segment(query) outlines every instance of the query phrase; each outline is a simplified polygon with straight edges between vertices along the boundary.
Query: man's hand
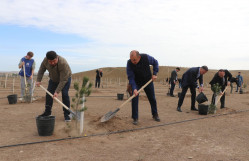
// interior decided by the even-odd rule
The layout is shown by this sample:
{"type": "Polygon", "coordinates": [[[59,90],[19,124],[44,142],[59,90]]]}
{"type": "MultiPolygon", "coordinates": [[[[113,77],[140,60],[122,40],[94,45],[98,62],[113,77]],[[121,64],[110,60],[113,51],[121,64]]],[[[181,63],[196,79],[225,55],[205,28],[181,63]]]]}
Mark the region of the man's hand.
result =
{"type": "Polygon", "coordinates": [[[152,79],[154,82],[157,78],[157,76],[156,75],[152,75],[152,79]]]}
{"type": "Polygon", "coordinates": [[[200,93],[205,89],[203,87],[199,87],[199,93],[200,93]]]}
{"type": "Polygon", "coordinates": [[[53,96],[53,98],[57,97],[56,98],[58,97],[58,93],[56,91],[53,96]]]}
{"type": "Polygon", "coordinates": [[[227,83],[227,86],[231,86],[229,85],[231,84],[229,80],[227,83]]]}
{"type": "Polygon", "coordinates": [[[36,85],[38,87],[40,87],[41,83],[42,82],[36,82],[35,86],[36,85]]]}
{"type": "Polygon", "coordinates": [[[33,75],[32,75],[29,77],[30,81],[33,77],[33,75]]]}
{"type": "Polygon", "coordinates": [[[136,88],[133,92],[134,95],[137,96],[139,94],[136,88]]]}

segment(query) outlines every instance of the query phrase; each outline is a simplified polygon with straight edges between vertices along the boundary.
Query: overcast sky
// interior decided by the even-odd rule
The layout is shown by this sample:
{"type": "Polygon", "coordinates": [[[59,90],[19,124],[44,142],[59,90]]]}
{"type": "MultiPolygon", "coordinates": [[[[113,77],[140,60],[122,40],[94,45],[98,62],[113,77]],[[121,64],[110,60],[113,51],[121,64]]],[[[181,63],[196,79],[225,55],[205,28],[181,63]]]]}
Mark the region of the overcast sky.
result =
{"type": "Polygon", "coordinates": [[[73,73],[104,67],[113,67],[120,66],[125,67],[131,50],[135,49],[142,53],[146,53],[156,58],[161,66],[172,66],[189,67],[205,65],[212,69],[218,69],[222,68],[231,69],[248,70],[249,54],[249,0],[131,0],[41,0],[37,1],[33,0],[0,0],[0,71],[18,71],[17,65],[20,60],[29,51],[33,51],[35,60],[37,64],[36,73],[47,51],[53,50],[68,60],[73,73]]]}

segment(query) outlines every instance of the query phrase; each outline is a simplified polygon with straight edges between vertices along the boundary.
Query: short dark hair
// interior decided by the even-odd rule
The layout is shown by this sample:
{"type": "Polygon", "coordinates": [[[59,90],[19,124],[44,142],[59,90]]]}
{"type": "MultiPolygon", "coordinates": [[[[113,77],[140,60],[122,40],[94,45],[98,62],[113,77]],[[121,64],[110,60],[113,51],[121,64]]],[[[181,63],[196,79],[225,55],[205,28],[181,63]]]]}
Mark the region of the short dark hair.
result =
{"type": "Polygon", "coordinates": [[[49,60],[53,60],[58,57],[57,56],[57,55],[55,51],[48,51],[46,55],[47,59],[49,60]]]}
{"type": "Polygon", "coordinates": [[[205,65],[200,68],[205,69],[203,70],[208,71],[208,67],[205,65]]]}
{"type": "Polygon", "coordinates": [[[28,56],[33,57],[34,53],[33,55],[33,52],[29,51],[27,54],[28,56]]]}
{"type": "Polygon", "coordinates": [[[175,68],[180,71],[180,68],[179,67],[175,68]]]}

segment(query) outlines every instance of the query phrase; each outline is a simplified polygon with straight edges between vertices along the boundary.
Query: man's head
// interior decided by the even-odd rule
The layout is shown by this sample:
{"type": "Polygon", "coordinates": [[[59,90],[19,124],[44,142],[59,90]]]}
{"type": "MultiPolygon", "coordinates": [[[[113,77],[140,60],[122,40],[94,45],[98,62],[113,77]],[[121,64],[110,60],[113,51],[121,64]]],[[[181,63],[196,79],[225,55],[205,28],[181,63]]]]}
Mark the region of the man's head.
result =
{"type": "Polygon", "coordinates": [[[225,75],[225,70],[221,69],[218,71],[218,73],[219,77],[223,78],[225,75]]]}
{"type": "Polygon", "coordinates": [[[58,56],[55,51],[48,51],[46,55],[47,59],[49,64],[53,66],[56,66],[58,62],[58,56]]]}
{"type": "Polygon", "coordinates": [[[130,53],[130,59],[132,63],[136,65],[139,61],[140,61],[141,57],[138,51],[134,50],[133,49],[130,53]]]}
{"type": "Polygon", "coordinates": [[[208,72],[208,67],[207,66],[204,66],[200,67],[200,74],[203,75],[207,72],[208,72]]]}
{"type": "Polygon", "coordinates": [[[177,66],[176,71],[179,72],[180,70],[179,66],[178,68],[177,66]]]}
{"type": "Polygon", "coordinates": [[[33,52],[29,51],[26,56],[26,58],[30,60],[33,56],[34,55],[33,52]]]}
{"type": "Polygon", "coordinates": [[[242,74],[240,73],[242,72],[238,72],[238,75],[242,74]]]}

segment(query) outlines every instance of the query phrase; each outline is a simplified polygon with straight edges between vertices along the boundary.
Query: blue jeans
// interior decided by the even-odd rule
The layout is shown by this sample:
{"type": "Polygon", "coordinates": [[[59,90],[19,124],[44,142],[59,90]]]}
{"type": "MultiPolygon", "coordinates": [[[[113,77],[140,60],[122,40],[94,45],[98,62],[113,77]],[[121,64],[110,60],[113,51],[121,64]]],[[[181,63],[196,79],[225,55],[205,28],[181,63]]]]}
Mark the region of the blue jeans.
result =
{"type": "MultiPolygon", "coordinates": [[[[68,93],[71,83],[71,77],[70,77],[64,87],[61,92],[62,92],[62,100],[63,104],[65,104],[69,109],[70,107],[70,99],[68,93]]],[[[53,104],[53,99],[50,95],[46,94],[46,98],[45,111],[47,112],[51,112],[53,104]]],[[[57,87],[59,83],[55,82],[53,82],[50,78],[47,90],[52,94],[54,94],[57,87]]],[[[67,116],[71,113],[63,107],[64,115],[65,116],[67,116]]]]}
{"type": "MultiPolygon", "coordinates": [[[[150,103],[151,107],[151,111],[153,116],[156,115],[158,115],[157,108],[157,104],[155,96],[154,87],[153,82],[151,82],[148,86],[144,88],[144,90],[150,103]]],[[[134,119],[138,119],[138,109],[139,95],[137,96],[136,97],[132,99],[132,118],[134,119]]],[[[142,87],[137,85],[139,90],[142,87]]]]}

